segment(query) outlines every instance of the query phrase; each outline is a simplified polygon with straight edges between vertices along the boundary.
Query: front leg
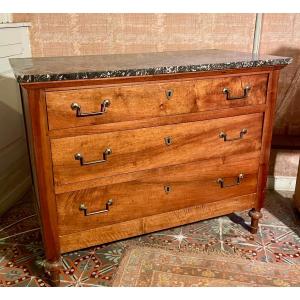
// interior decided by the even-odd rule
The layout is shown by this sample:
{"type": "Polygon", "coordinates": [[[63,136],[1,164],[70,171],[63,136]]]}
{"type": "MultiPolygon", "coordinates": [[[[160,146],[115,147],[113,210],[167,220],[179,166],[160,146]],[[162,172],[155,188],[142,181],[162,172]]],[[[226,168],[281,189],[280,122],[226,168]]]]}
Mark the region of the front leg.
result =
{"type": "Polygon", "coordinates": [[[60,285],[60,276],[61,264],[60,260],[54,261],[46,260],[45,265],[45,269],[46,273],[49,277],[51,286],[59,287],[60,285]]]}
{"type": "Polygon", "coordinates": [[[249,215],[251,218],[250,232],[253,234],[256,234],[258,230],[258,225],[259,219],[263,216],[261,212],[253,208],[249,211],[249,215]]]}

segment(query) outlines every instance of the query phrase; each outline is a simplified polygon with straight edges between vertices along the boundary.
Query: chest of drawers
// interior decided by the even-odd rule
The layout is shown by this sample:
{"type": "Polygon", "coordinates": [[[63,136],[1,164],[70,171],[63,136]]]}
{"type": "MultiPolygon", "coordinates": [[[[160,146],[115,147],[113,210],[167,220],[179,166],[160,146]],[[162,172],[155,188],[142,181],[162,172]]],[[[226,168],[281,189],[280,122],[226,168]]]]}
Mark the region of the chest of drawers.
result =
{"type": "Polygon", "coordinates": [[[59,261],[61,253],[164,229],[250,208],[251,225],[250,232],[256,233],[263,203],[267,174],[279,70],[292,60],[284,57],[261,57],[254,59],[250,54],[213,50],[128,55],[115,55],[88,57],[42,58],[10,60],[22,88],[23,102],[34,181],[47,261],[46,266],[55,284],[59,284],[59,261]]]}

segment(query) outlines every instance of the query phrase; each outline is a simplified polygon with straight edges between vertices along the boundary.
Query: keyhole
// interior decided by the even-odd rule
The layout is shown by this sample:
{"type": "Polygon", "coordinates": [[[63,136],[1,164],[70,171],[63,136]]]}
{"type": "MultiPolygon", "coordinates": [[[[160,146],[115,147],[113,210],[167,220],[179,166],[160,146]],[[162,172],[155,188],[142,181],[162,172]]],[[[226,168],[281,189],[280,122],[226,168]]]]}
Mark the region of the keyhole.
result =
{"type": "Polygon", "coordinates": [[[168,146],[172,144],[172,137],[169,136],[164,138],[166,146],[167,145],[168,146]]]}
{"type": "Polygon", "coordinates": [[[164,187],[165,193],[167,193],[167,194],[171,192],[171,186],[167,185],[165,186],[164,187]]]}
{"type": "Polygon", "coordinates": [[[169,101],[172,97],[174,92],[172,89],[171,89],[166,91],[166,96],[169,101]]]}

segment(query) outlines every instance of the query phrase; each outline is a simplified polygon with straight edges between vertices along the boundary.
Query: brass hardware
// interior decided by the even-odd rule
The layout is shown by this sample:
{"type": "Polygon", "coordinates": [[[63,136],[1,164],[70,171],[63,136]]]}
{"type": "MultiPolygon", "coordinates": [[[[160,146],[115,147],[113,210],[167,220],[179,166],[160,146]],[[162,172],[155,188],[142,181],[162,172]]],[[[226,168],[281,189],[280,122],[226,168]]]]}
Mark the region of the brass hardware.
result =
{"type": "Polygon", "coordinates": [[[113,200],[111,199],[110,199],[106,202],[106,206],[105,209],[97,211],[92,212],[88,212],[88,208],[84,205],[86,204],[81,203],[79,209],[83,211],[84,211],[84,215],[87,216],[99,214],[104,213],[109,211],[109,207],[113,204],[113,200]]]}
{"type": "Polygon", "coordinates": [[[228,137],[227,139],[227,134],[225,132],[221,132],[219,135],[219,137],[224,139],[225,143],[227,141],[231,141],[238,140],[242,139],[244,135],[248,132],[246,128],[245,128],[241,130],[240,133],[239,137],[230,139],[228,137]]]}
{"type": "Polygon", "coordinates": [[[164,140],[166,145],[168,146],[172,144],[173,143],[172,138],[171,136],[167,136],[169,137],[165,137],[164,140]]]}
{"type": "Polygon", "coordinates": [[[102,115],[107,112],[107,109],[110,105],[110,100],[106,99],[101,103],[100,110],[101,111],[95,112],[81,112],[81,106],[77,103],[73,103],[71,104],[71,108],[72,110],[76,110],[76,117],[84,117],[89,116],[102,115]]]}
{"type": "Polygon", "coordinates": [[[226,100],[235,100],[247,98],[251,89],[251,87],[249,86],[247,86],[243,89],[244,93],[242,96],[230,96],[231,91],[229,90],[231,89],[225,88],[223,89],[223,93],[226,94],[226,100]]]}
{"type": "Polygon", "coordinates": [[[165,94],[166,93],[167,100],[168,99],[169,100],[173,97],[174,91],[173,89],[168,89],[170,90],[166,90],[165,94]]]}
{"type": "Polygon", "coordinates": [[[75,160],[79,160],[80,161],[80,165],[91,165],[95,164],[102,163],[106,162],[108,160],[108,156],[112,154],[112,150],[109,148],[107,148],[103,153],[103,159],[94,161],[85,162],[84,159],[83,155],[79,153],[76,153],[74,157],[75,157],[75,160]]]}
{"type": "Polygon", "coordinates": [[[167,194],[171,192],[172,190],[171,186],[169,185],[165,185],[164,188],[165,193],[167,194]]]}
{"type": "Polygon", "coordinates": [[[238,175],[236,179],[236,183],[229,185],[225,185],[224,180],[223,178],[219,178],[217,179],[217,183],[220,184],[221,189],[222,188],[226,188],[231,187],[237,185],[239,185],[240,184],[242,179],[244,178],[244,173],[243,175],[242,173],[238,175]]]}

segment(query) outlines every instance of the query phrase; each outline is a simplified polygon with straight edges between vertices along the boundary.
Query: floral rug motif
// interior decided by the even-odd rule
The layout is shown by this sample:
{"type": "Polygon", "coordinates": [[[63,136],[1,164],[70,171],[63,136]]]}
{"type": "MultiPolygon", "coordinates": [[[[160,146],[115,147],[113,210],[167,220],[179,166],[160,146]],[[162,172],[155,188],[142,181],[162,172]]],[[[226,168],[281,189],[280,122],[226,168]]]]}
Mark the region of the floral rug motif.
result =
{"type": "MultiPolygon", "coordinates": [[[[166,251],[175,257],[185,257],[199,255],[221,259],[226,259],[234,261],[241,259],[247,264],[254,262],[262,263],[266,268],[287,267],[300,265],[300,222],[292,208],[291,201],[292,194],[273,191],[268,191],[262,219],[259,224],[259,230],[257,234],[253,235],[249,233],[250,218],[247,211],[234,213],[229,215],[202,221],[121,241],[114,242],[68,253],[61,255],[63,270],[61,277],[61,286],[113,286],[118,273],[119,267],[128,251],[135,248],[145,247],[154,251],[166,251]]],[[[43,269],[44,254],[38,220],[33,208],[32,197],[29,193],[19,204],[15,206],[0,219],[0,286],[31,286],[44,287],[49,285],[43,269]]],[[[161,273],[153,272],[154,276],[173,277],[167,282],[175,284],[175,277],[182,281],[181,275],[174,273],[161,273]]],[[[231,284],[224,278],[220,278],[214,284],[231,284]]],[[[205,286],[205,280],[201,281],[190,283],[195,285],[203,283],[205,286]]],[[[153,284],[159,283],[158,278],[153,284]]]]}
{"type": "Polygon", "coordinates": [[[238,287],[279,286],[300,286],[300,266],[295,265],[291,266],[272,264],[265,263],[227,256],[189,253],[178,253],[168,250],[135,246],[128,250],[120,265],[113,284],[114,286],[131,287],[199,287],[203,286],[216,287],[220,286],[225,287],[238,287]]]}

